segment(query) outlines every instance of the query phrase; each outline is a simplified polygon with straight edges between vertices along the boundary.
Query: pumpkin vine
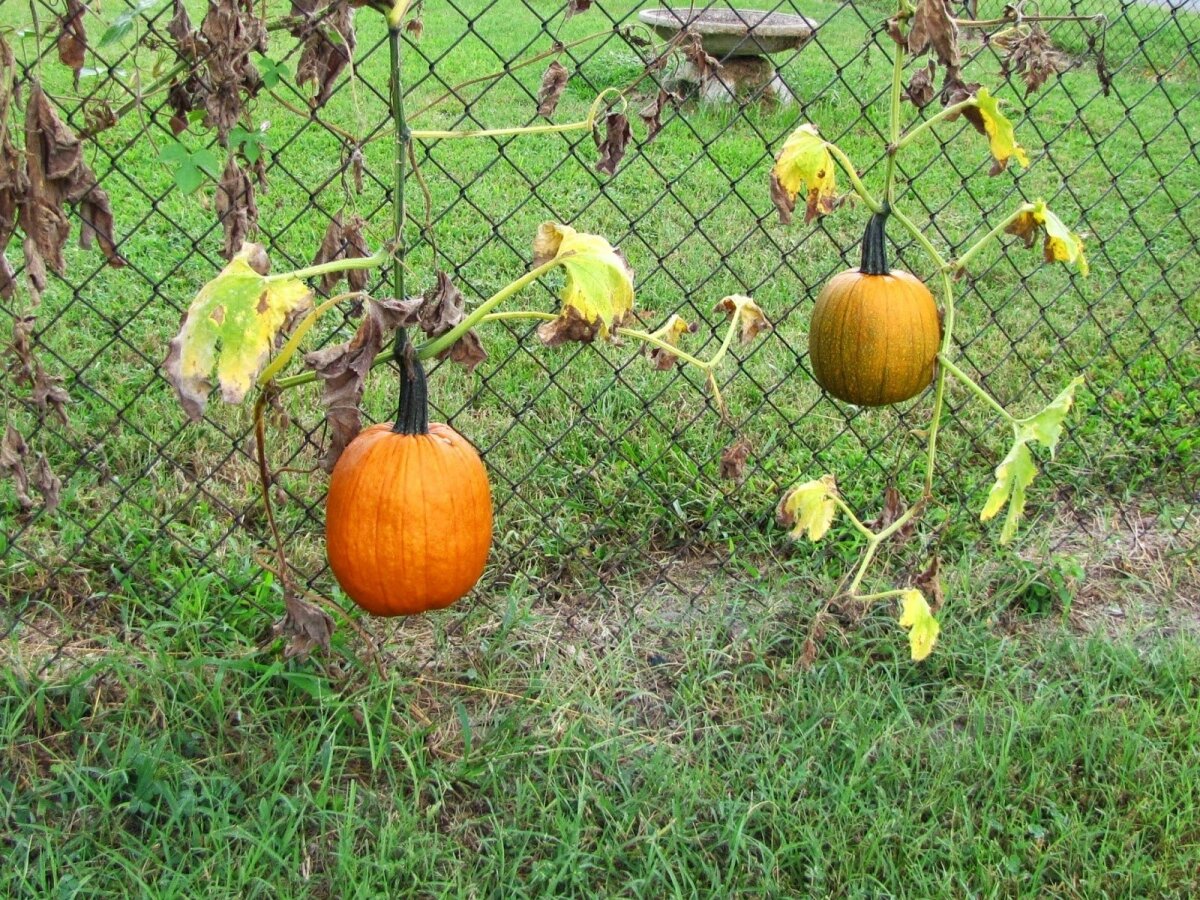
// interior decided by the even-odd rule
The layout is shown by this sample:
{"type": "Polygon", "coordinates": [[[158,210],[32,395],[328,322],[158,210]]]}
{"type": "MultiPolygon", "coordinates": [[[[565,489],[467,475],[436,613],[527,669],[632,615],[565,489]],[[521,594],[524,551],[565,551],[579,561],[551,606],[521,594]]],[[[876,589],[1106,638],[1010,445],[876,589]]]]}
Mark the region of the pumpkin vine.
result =
{"type": "MultiPolygon", "coordinates": [[[[1017,418],[954,363],[955,298],[952,280],[981,250],[1004,233],[1017,234],[1031,247],[1040,235],[1046,260],[1065,262],[1087,275],[1082,243],[1041,201],[1022,204],[955,259],[948,260],[896,203],[897,158],[905,148],[940,124],[963,116],[988,140],[996,176],[1013,161],[1028,166],[1028,159],[997,99],[981,86],[964,84],[958,48],[958,28],[1006,24],[1029,28],[1043,17],[1025,15],[1019,3],[997,21],[954,20],[944,0],[899,0],[897,14],[886,25],[895,43],[882,199],[871,194],[846,154],[806,122],[795,130],[780,149],[771,173],[771,194],[786,225],[802,191],[807,198],[806,220],[830,213],[838,206],[834,164],[846,174],[854,191],[872,213],[863,239],[861,266],[838,274],[825,286],[815,304],[810,327],[810,360],[815,379],[830,395],[859,406],[880,406],[909,400],[933,383],[933,395],[927,428],[923,484],[919,500],[906,509],[895,495],[878,530],[865,524],[844,499],[832,473],[794,486],[781,497],[776,514],[795,539],[821,540],[840,512],[867,543],[856,565],[843,581],[836,596],[863,604],[892,599],[900,604],[899,625],[908,630],[912,659],[927,658],[941,630],[934,614],[942,599],[937,560],[909,587],[863,592],[863,584],[882,544],[912,528],[932,499],[939,433],[944,413],[947,376],[955,378],[1012,427],[1013,447],[995,469],[995,482],[979,515],[984,522],[1007,510],[999,541],[1011,541],[1023,512],[1026,492],[1036,472],[1029,445],[1039,443],[1053,453],[1082,378],[1076,378],[1045,408],[1027,417],[1017,418]],[[909,233],[933,264],[942,294],[940,333],[932,295],[916,277],[887,268],[883,232],[890,217],[909,233]],[[904,88],[905,56],[917,56],[931,51],[945,70],[944,108],[907,131],[901,131],[901,100],[907,98],[919,107],[929,102],[922,90],[937,66],[932,62],[904,88]]],[[[1094,24],[1098,17],[1065,17],[1094,24]]]]}

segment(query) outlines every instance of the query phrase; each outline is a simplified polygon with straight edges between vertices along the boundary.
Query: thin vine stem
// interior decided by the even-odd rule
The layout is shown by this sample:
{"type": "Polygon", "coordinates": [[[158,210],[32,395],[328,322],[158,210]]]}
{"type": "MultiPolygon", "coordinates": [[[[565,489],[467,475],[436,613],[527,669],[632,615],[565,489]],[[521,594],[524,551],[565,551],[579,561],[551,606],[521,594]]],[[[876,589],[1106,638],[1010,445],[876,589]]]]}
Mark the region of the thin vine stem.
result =
{"type": "Polygon", "coordinates": [[[951,374],[962,383],[977,397],[999,414],[1008,422],[1015,427],[1018,420],[1010,413],[983,388],[961,369],[948,359],[939,354],[939,363],[951,374]]]}
{"type": "Polygon", "coordinates": [[[370,256],[335,260],[291,271],[264,276],[268,283],[291,279],[304,279],[316,277],[326,274],[337,273],[352,270],[375,268],[385,264],[392,258],[392,254],[386,247],[370,256]]]}
{"type": "Polygon", "coordinates": [[[948,264],[949,269],[958,270],[964,269],[969,261],[973,258],[989,243],[1000,235],[1014,222],[1022,216],[1033,211],[1034,205],[1026,202],[1020,206],[1011,214],[994,227],[962,255],[948,264]]]}
{"type": "Polygon", "coordinates": [[[918,124],[903,135],[894,143],[897,151],[910,144],[918,137],[939,123],[950,119],[960,114],[966,109],[977,106],[978,102],[975,96],[946,107],[918,124]]]}
{"type": "MultiPolygon", "coordinates": [[[[884,202],[890,207],[894,202],[895,194],[896,158],[899,147],[900,136],[900,103],[904,64],[904,48],[896,44],[895,50],[890,96],[889,119],[889,143],[885,171],[884,202]]],[[[900,12],[904,7],[904,1],[900,1],[900,12]]]]}
{"type": "Polygon", "coordinates": [[[828,142],[824,145],[849,179],[856,193],[864,202],[873,213],[880,213],[883,209],[882,205],[865,187],[848,156],[837,146],[828,142]]]}

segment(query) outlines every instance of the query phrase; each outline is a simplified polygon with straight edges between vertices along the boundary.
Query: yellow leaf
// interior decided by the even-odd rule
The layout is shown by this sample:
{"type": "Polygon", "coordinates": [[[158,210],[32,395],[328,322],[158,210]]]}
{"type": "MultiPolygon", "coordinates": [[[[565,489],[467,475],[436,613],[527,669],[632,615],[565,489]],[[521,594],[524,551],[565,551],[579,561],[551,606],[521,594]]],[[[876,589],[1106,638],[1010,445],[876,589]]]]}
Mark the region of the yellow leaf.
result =
{"type": "Polygon", "coordinates": [[[799,540],[806,535],[812,541],[819,541],[829,529],[837,512],[837,505],[833,498],[837,496],[836,483],[833,474],[826,474],[819,479],[810,481],[792,488],[780,501],[777,511],[777,519],[781,525],[791,528],[790,535],[794,540],[799,540]]]}
{"type": "Polygon", "coordinates": [[[539,334],[545,342],[552,345],[567,340],[610,339],[612,329],[621,324],[632,309],[634,300],[633,274],[623,256],[602,237],[578,232],[570,226],[547,222],[540,226],[534,241],[534,265],[538,266],[553,260],[559,261],[565,272],[566,278],[561,297],[562,307],[560,318],[539,327],[539,334]]]}
{"type": "Polygon", "coordinates": [[[975,97],[975,106],[989,140],[990,149],[996,164],[990,174],[997,174],[1007,167],[1009,159],[1014,157],[1024,167],[1029,167],[1029,159],[1024,149],[1016,141],[1013,125],[1000,111],[998,99],[990,95],[986,88],[979,88],[975,97]]]}
{"type": "Polygon", "coordinates": [[[740,331],[740,339],[743,344],[750,343],[762,332],[771,330],[772,326],[762,310],[751,297],[741,295],[731,295],[722,299],[715,307],[713,311],[723,311],[730,315],[739,315],[740,331]]]}
{"type": "Polygon", "coordinates": [[[272,279],[266,276],[265,253],[260,245],[246,243],[216,278],[203,286],[190,305],[179,333],[170,343],[165,369],[186,411],[195,419],[201,416],[212,385],[209,379],[215,369],[223,400],[232,403],[241,402],[269,357],[276,336],[296,315],[311,305],[311,293],[303,282],[290,277],[272,279]]]}
{"type": "Polygon", "coordinates": [[[802,190],[806,193],[805,223],[833,211],[837,204],[836,172],[834,162],[825,142],[814,125],[806,123],[798,127],[787,139],[778,154],[771,172],[771,195],[784,224],[789,223],[799,194],[802,190]]]}
{"type": "Polygon", "coordinates": [[[937,640],[940,631],[940,627],[921,591],[914,589],[903,591],[901,600],[903,605],[899,625],[909,631],[909,640],[912,660],[921,661],[929,656],[937,640]]]}
{"type": "Polygon", "coordinates": [[[1015,536],[1018,524],[1024,510],[1027,489],[1038,472],[1025,438],[1019,438],[1014,443],[1008,454],[995,469],[995,480],[980,516],[981,521],[988,521],[1007,505],[1008,509],[1000,537],[1000,544],[1006,544],[1015,536]]]}
{"type": "Polygon", "coordinates": [[[1075,266],[1082,276],[1088,276],[1089,268],[1084,253],[1082,239],[1066,227],[1063,223],[1047,206],[1044,200],[1039,199],[1033,205],[1033,209],[1022,213],[1004,230],[1023,239],[1027,247],[1033,247],[1038,231],[1044,234],[1043,252],[1046,262],[1064,262],[1075,266]]]}

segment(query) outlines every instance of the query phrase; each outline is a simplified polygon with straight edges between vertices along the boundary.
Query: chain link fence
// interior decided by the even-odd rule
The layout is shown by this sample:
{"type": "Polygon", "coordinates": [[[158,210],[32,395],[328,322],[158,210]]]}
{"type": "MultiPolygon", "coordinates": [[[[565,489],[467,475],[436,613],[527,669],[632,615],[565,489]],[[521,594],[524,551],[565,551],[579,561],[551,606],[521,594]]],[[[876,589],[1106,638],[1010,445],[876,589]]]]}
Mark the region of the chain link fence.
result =
{"type": "MultiPolygon", "coordinates": [[[[471,298],[485,297],[527,270],[537,223],[554,219],[606,237],[630,259],[648,325],[677,313],[699,326],[686,347],[703,357],[721,342],[721,297],[752,294],[775,327],[716,372],[728,416],[723,419],[704,378],[685,367],[659,372],[630,346],[541,347],[528,320],[492,323],[481,333],[490,357],[472,374],[443,362],[429,375],[434,412],[480,447],[493,481],[496,543],[485,577],[469,599],[441,615],[371,625],[393,665],[463,671],[486,663],[493,635],[527,654],[529,667],[557,653],[600,655],[625,640],[658,654],[692,627],[735,627],[752,617],[811,618],[860,549],[849,536],[793,548],[773,520],[780,493],[796,481],[836,471],[843,494],[869,522],[889,485],[916,499],[928,397],[892,409],[854,409],[824,396],[807,367],[807,320],[820,285],[856,261],[865,210],[852,204],[809,224],[781,225],[766,188],[773,155],[798,122],[813,121],[849,154],[869,184],[882,178],[891,51],[887,2],[815,2],[760,5],[811,20],[812,39],[771,57],[785,96],[765,81],[734,102],[669,102],[653,141],[634,119],[635,141],[612,177],[597,173],[594,138],[587,131],[417,142],[408,281],[424,291],[441,269],[471,298]],[[751,447],[744,473],[722,478],[722,453],[740,438],[751,447]]],[[[959,364],[1010,409],[1034,411],[1080,372],[1088,382],[1054,461],[1043,460],[1015,551],[1002,551],[977,515],[1007,441],[997,417],[964,392],[952,391],[933,504],[915,538],[887,550],[882,577],[900,583],[936,553],[959,576],[947,589],[951,604],[983,607],[1015,577],[1071,556],[1090,576],[1146,552],[1194,560],[1198,533],[1196,436],[1200,415],[1200,203],[1200,14],[1188,4],[1048,0],[1038,14],[1107,16],[1102,44],[1074,22],[1047,23],[1063,71],[1035,92],[1001,69],[1001,49],[967,30],[968,72],[1009,102],[1031,165],[992,177],[981,141],[959,120],[900,163],[900,202],[941,247],[968,246],[1019,202],[1043,197],[1086,241],[1092,272],[1087,280],[1048,266],[1013,240],[980,259],[960,285],[959,364]]],[[[64,422],[6,375],[5,416],[61,482],[57,509],[21,508],[12,480],[0,482],[0,626],[10,658],[37,674],[164,630],[201,646],[221,636],[253,643],[280,613],[247,410],[211,403],[202,423],[188,423],[160,366],[194,291],[225,263],[211,175],[230,152],[197,122],[177,134],[167,94],[145,88],[168,62],[170,3],[125,3],[131,34],[91,44],[78,78],[58,61],[53,25],[64,5],[40,0],[0,11],[0,25],[38,24],[11,35],[21,96],[40,77],[63,120],[77,131],[120,114],[86,152],[113,205],[122,269],[74,248],[35,306],[21,290],[0,302],[6,344],[32,315],[32,347],[71,398],[64,422]],[[187,194],[170,159],[178,144],[203,184],[187,194]]],[[[404,70],[414,128],[454,130],[537,124],[540,78],[552,56],[571,72],[553,121],[582,120],[598,93],[636,80],[654,55],[634,2],[561,3],[556,0],[425,0],[422,31],[407,33],[404,70]]],[[[272,71],[244,121],[263,153],[253,238],[268,246],[277,271],[310,263],[332,216],[362,216],[372,246],[387,238],[392,177],[385,32],[380,15],[358,10],[348,65],[319,105],[295,77],[302,49],[286,30],[273,30],[259,68],[272,71]]],[[[272,488],[296,581],[350,610],[325,567],[322,545],[325,424],[313,390],[288,392],[286,419],[271,423],[272,488]]],[[[376,373],[363,405],[377,419],[391,413],[394,377],[376,373]]],[[[680,74],[671,65],[646,74],[629,103],[634,112],[680,74]]],[[[892,233],[896,265],[931,279],[921,248],[892,233]]],[[[346,340],[358,324],[352,311],[319,325],[311,346],[346,340]]],[[[522,308],[554,310],[551,288],[534,285],[519,298],[522,308]]],[[[969,14],[1000,17],[1004,5],[980,1],[969,14]]],[[[389,282],[373,274],[367,289],[383,297],[389,282]]],[[[23,268],[16,245],[7,253],[19,279],[23,268]]],[[[110,23],[122,4],[104,4],[110,23]]]]}

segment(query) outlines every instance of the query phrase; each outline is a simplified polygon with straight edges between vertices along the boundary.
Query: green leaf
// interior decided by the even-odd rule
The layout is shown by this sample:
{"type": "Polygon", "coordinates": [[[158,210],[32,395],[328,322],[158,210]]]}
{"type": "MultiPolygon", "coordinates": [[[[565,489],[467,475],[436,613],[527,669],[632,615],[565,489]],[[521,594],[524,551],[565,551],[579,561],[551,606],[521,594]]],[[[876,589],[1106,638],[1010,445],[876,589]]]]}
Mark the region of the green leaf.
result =
{"type": "Polygon", "coordinates": [[[230,149],[235,152],[240,151],[251,165],[256,164],[262,153],[266,142],[266,134],[259,130],[247,130],[239,125],[231,129],[228,137],[230,149]]]}
{"type": "Polygon", "coordinates": [[[139,16],[160,9],[165,6],[168,0],[140,0],[115,17],[110,25],[102,34],[97,45],[101,47],[123,39],[132,31],[135,22],[139,16]]]}
{"type": "Polygon", "coordinates": [[[1018,419],[1016,426],[1018,440],[1035,441],[1048,448],[1053,459],[1057,443],[1060,438],[1065,418],[1073,403],[1075,392],[1084,381],[1084,377],[1080,376],[1072,380],[1054,400],[1036,414],[1022,419],[1018,419]]]}
{"type": "Polygon", "coordinates": [[[834,499],[838,494],[835,479],[832,474],[826,474],[819,479],[806,482],[793,488],[784,495],[777,508],[777,520],[783,527],[790,527],[790,538],[800,541],[806,534],[809,540],[815,542],[820,540],[830,528],[837,512],[837,505],[834,499]]]}
{"type": "Polygon", "coordinates": [[[912,661],[921,661],[929,656],[937,640],[940,631],[940,627],[921,591],[914,589],[903,591],[901,599],[902,611],[899,621],[900,626],[909,630],[909,638],[912,661]]]}
{"type": "Polygon", "coordinates": [[[176,186],[185,193],[191,194],[200,187],[206,175],[215,179],[219,170],[218,160],[213,152],[205,147],[192,151],[178,141],[164,146],[160,153],[160,160],[172,170],[172,176],[176,186]]]}
{"type": "Polygon", "coordinates": [[[190,305],[179,333],[171,342],[165,369],[186,411],[195,419],[201,416],[212,386],[209,379],[215,369],[224,401],[232,403],[241,402],[269,357],[276,336],[295,315],[311,306],[311,293],[304,283],[292,277],[267,277],[264,273],[268,267],[263,247],[247,243],[216,278],[202,288],[190,305]]]}
{"type": "Polygon", "coordinates": [[[1000,544],[1006,544],[1015,536],[1018,524],[1024,509],[1027,488],[1037,473],[1026,439],[1017,439],[1008,454],[995,469],[996,480],[990,492],[980,516],[981,521],[988,521],[1007,505],[1008,510],[1000,537],[1000,544]]]}
{"type": "Polygon", "coordinates": [[[1066,227],[1063,223],[1047,206],[1044,200],[1040,199],[1033,204],[1033,209],[1022,213],[1004,230],[1022,238],[1027,247],[1032,247],[1039,232],[1044,234],[1043,251],[1046,262],[1063,262],[1073,265],[1084,276],[1088,276],[1089,268],[1084,254],[1082,239],[1066,227]]]}
{"type": "Polygon", "coordinates": [[[567,340],[610,339],[612,330],[621,324],[632,309],[634,301],[633,274],[623,256],[602,237],[578,232],[570,226],[547,222],[540,226],[534,241],[534,265],[539,266],[553,260],[560,263],[567,277],[561,294],[562,308],[559,318],[538,328],[539,336],[547,345],[554,346],[567,340]]]}
{"type": "MultiPolygon", "coordinates": [[[[1017,143],[1013,126],[1000,110],[998,99],[990,95],[986,88],[979,88],[975,96],[975,110],[989,140],[990,149],[995,162],[991,174],[997,174],[1006,168],[1010,158],[1014,158],[1024,167],[1029,167],[1029,159],[1024,149],[1017,143]]],[[[967,112],[968,117],[979,127],[974,116],[967,112]]]]}
{"type": "Polygon", "coordinates": [[[258,54],[255,65],[259,72],[264,86],[268,89],[273,89],[283,80],[288,77],[289,71],[286,62],[277,62],[262,54],[258,54]]]}
{"type": "Polygon", "coordinates": [[[837,204],[836,173],[834,162],[825,142],[814,125],[806,123],[798,127],[787,139],[777,155],[770,177],[771,197],[777,208],[782,222],[788,225],[800,191],[806,192],[805,223],[833,211],[837,204]]]}

